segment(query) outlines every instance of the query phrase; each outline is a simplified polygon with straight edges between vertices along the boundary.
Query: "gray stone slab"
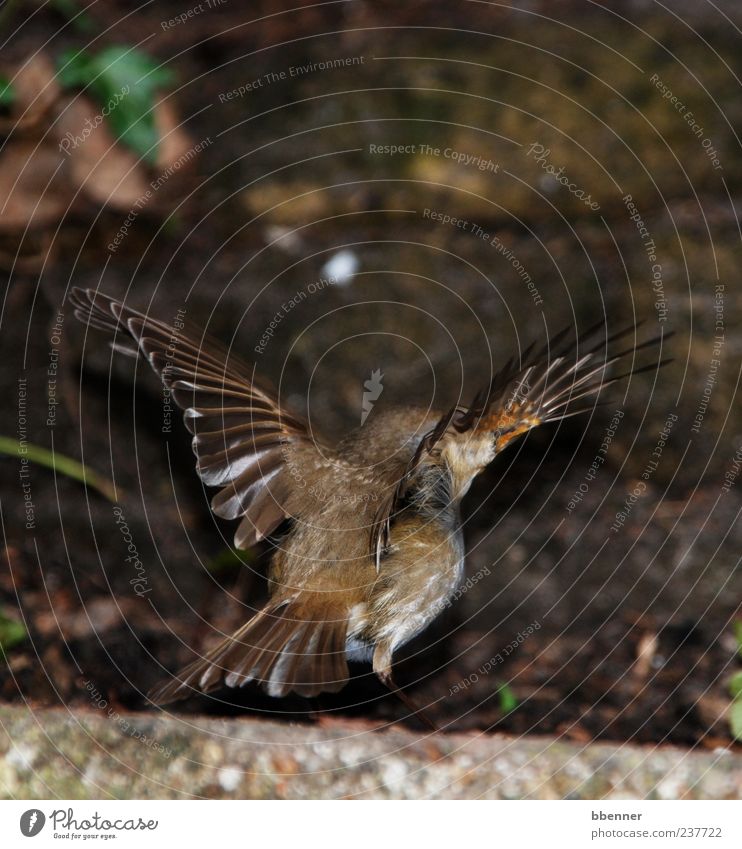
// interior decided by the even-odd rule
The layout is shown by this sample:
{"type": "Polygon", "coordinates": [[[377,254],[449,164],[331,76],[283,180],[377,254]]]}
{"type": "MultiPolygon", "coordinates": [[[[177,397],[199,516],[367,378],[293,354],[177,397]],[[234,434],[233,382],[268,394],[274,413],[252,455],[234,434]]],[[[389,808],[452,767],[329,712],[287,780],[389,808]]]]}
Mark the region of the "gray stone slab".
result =
{"type": "Polygon", "coordinates": [[[742,755],[738,752],[597,743],[588,745],[541,737],[510,738],[502,735],[422,735],[397,726],[374,730],[364,723],[344,722],[312,726],[283,724],[251,718],[199,719],[171,714],[120,714],[107,706],[96,712],[2,706],[0,710],[0,792],[4,798],[176,798],[332,799],[337,798],[442,799],[556,799],[563,798],[586,799],[734,799],[742,797],[742,755]]]}

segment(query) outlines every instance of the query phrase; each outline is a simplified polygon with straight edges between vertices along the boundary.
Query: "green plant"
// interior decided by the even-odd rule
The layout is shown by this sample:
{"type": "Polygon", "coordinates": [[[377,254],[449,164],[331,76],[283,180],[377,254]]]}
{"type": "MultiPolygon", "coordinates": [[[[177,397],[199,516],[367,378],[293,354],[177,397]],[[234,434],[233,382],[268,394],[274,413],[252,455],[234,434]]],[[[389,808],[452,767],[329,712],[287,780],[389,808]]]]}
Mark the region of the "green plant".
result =
{"type": "Polygon", "coordinates": [[[497,693],[500,711],[504,714],[508,714],[516,708],[519,703],[517,698],[511,687],[508,684],[504,683],[498,687],[497,693]]]}
{"type": "Polygon", "coordinates": [[[13,104],[15,100],[15,92],[8,78],[4,75],[0,75],[0,110],[4,110],[10,108],[13,104]]]}
{"type": "Polygon", "coordinates": [[[70,21],[75,29],[82,33],[87,34],[94,32],[95,28],[94,22],[85,11],[81,10],[78,3],[73,0],[52,0],[51,5],[57,12],[70,21]]]}
{"type": "Polygon", "coordinates": [[[59,59],[58,81],[65,88],[87,88],[103,108],[105,117],[119,140],[151,164],[156,163],[159,138],[155,124],[154,113],[157,91],[172,83],[173,75],[170,70],[161,66],[147,54],[131,46],[115,45],[94,53],[82,49],[65,51],[59,59]]]}
{"type": "Polygon", "coordinates": [[[6,616],[0,612],[0,656],[4,656],[11,648],[25,640],[27,636],[27,630],[20,620],[6,616]]]}
{"type": "Polygon", "coordinates": [[[25,442],[21,445],[18,440],[8,437],[0,436],[0,454],[15,456],[23,455],[31,462],[53,469],[57,472],[82,483],[95,489],[111,501],[117,503],[116,495],[112,483],[77,461],[58,452],[53,453],[40,446],[25,442]]]}
{"type": "MultiPolygon", "coordinates": [[[[734,739],[742,742],[742,670],[739,670],[731,676],[728,682],[728,687],[732,702],[730,707],[729,718],[730,729],[734,739]]],[[[734,627],[738,655],[742,660],[742,620],[736,620],[734,627]]]]}
{"type": "Polygon", "coordinates": [[[240,551],[231,547],[225,547],[214,556],[206,565],[208,572],[213,575],[219,575],[231,573],[242,567],[247,566],[254,562],[254,555],[249,551],[240,551]]]}

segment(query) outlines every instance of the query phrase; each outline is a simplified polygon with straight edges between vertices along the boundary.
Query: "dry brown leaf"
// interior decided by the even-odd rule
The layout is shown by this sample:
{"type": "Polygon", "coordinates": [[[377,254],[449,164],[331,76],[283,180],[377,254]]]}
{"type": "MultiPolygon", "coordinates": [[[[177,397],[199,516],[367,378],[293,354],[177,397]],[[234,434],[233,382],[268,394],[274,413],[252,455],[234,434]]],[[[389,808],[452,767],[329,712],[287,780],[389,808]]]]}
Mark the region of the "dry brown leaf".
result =
{"type": "Polygon", "coordinates": [[[23,232],[28,228],[52,227],[66,211],[70,199],[68,176],[69,168],[58,149],[56,143],[49,140],[40,144],[32,140],[9,141],[0,154],[0,233],[23,232]]]}
{"type": "Polygon", "coordinates": [[[16,97],[9,117],[0,119],[0,135],[5,135],[11,132],[20,133],[36,127],[60,98],[60,90],[52,63],[44,54],[37,53],[18,69],[2,69],[4,74],[10,79],[16,97]]]}
{"type": "MultiPolygon", "coordinates": [[[[85,95],[62,97],[51,61],[37,53],[16,72],[8,71],[16,96],[12,115],[5,120],[5,132],[14,132],[0,153],[0,234],[8,237],[50,231],[80,198],[124,212],[135,209],[159,215],[169,212],[174,198],[184,195],[183,175],[193,169],[196,158],[190,136],[180,128],[178,114],[171,101],[164,99],[155,105],[155,123],[161,139],[156,168],[151,168],[116,140],[98,105],[85,95]]],[[[0,265],[17,267],[18,259],[28,253],[20,244],[2,244],[0,265]]],[[[34,264],[46,253],[42,251],[29,257],[34,264]]]]}
{"type": "Polygon", "coordinates": [[[182,194],[182,175],[193,167],[195,157],[185,158],[193,147],[190,137],[180,128],[177,114],[170,102],[162,101],[155,106],[155,124],[161,139],[158,149],[157,167],[151,170],[132,152],[117,142],[105,122],[99,124],[83,138],[82,130],[86,127],[86,120],[96,122],[97,106],[85,97],[80,97],[66,106],[58,122],[60,138],[80,139],[79,143],[69,149],[69,155],[72,165],[72,178],[76,187],[80,187],[86,196],[98,203],[123,211],[129,211],[140,201],[140,208],[155,214],[169,208],[172,197],[182,194]],[[167,179],[161,179],[156,191],[151,187],[164,173],[167,179]],[[177,169],[171,174],[165,173],[174,165],[177,169]]]}
{"type": "Polygon", "coordinates": [[[643,681],[647,679],[652,669],[653,661],[659,646],[659,642],[658,635],[653,632],[645,632],[640,638],[637,644],[636,653],[636,657],[632,672],[636,679],[643,681]]]}
{"type": "MultiPolygon", "coordinates": [[[[189,135],[182,129],[180,118],[173,104],[171,99],[162,99],[156,105],[154,111],[155,125],[160,139],[157,158],[157,168],[165,170],[188,155],[193,147],[193,142],[189,135]]],[[[184,169],[194,161],[195,157],[182,164],[184,169]]]]}
{"type": "Polygon", "coordinates": [[[104,120],[85,134],[87,119],[94,123],[100,112],[95,104],[84,96],[79,96],[67,103],[61,111],[57,124],[59,141],[73,139],[64,155],[70,162],[71,181],[75,190],[79,189],[89,198],[100,204],[127,212],[140,198],[145,196],[149,186],[144,167],[139,163],[136,156],[117,142],[104,120]]]}

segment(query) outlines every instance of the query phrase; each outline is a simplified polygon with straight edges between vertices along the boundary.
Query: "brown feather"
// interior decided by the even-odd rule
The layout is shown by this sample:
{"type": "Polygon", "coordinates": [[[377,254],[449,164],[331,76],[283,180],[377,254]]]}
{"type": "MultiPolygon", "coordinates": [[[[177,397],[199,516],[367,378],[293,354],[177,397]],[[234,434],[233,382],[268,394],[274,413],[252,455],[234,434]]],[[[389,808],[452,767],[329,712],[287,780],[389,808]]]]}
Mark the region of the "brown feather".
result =
{"type": "Polygon", "coordinates": [[[571,328],[565,328],[553,336],[538,350],[534,342],[526,348],[519,359],[512,357],[485,388],[477,393],[468,407],[458,406],[451,408],[422,438],[405,473],[377,510],[370,532],[370,550],[376,561],[378,571],[382,554],[388,547],[392,519],[401,507],[411,481],[418,473],[424,461],[438,451],[447,438],[467,438],[467,434],[494,434],[496,453],[532,428],[549,421],[555,421],[586,410],[569,410],[569,405],[582,398],[598,395],[605,387],[617,381],[666,364],[667,360],[634,368],[633,359],[637,351],[658,346],[672,336],[672,331],[619,351],[608,351],[613,343],[636,332],[637,326],[633,325],[608,336],[606,324],[602,320],[578,336],[574,343],[568,338],[571,328]],[[633,362],[628,370],[612,378],[605,375],[610,366],[630,356],[633,362]]]}
{"type": "Polygon", "coordinates": [[[243,518],[234,539],[236,547],[248,547],[271,533],[288,515],[283,505],[290,492],[284,472],[288,449],[299,444],[314,449],[315,443],[304,422],[282,410],[277,399],[249,376],[249,369],[210,340],[196,343],[186,335],[162,322],[144,315],[100,293],[75,288],[69,296],[78,319],[114,334],[114,344],[128,354],[143,353],[170,392],[173,401],[183,408],[186,427],[194,435],[192,446],[198,460],[196,470],[206,486],[224,487],[212,500],[212,510],[223,519],[243,518]],[[138,349],[128,349],[117,341],[124,334],[137,343],[138,349]]]}
{"type": "Polygon", "coordinates": [[[336,692],[347,683],[349,673],[344,651],[348,624],[346,616],[331,619],[305,618],[305,605],[300,608],[288,600],[277,603],[271,602],[233,635],[225,639],[203,657],[186,667],[172,679],[154,688],[149,695],[150,700],[160,704],[190,695],[192,690],[209,692],[224,684],[230,687],[240,687],[253,680],[275,696],[283,696],[293,692],[308,696],[326,692],[336,692]]]}

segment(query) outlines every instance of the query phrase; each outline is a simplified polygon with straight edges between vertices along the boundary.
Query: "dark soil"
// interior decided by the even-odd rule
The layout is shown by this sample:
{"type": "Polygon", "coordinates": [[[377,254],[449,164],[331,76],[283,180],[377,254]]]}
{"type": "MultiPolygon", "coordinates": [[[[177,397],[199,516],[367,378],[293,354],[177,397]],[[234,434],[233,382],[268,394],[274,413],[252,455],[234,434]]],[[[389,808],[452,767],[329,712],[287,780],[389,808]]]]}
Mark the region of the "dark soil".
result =
{"type": "MultiPolygon", "coordinates": [[[[645,374],[594,416],[535,432],[479,479],[466,500],[467,575],[479,576],[461,599],[397,659],[397,681],[443,730],[491,729],[516,734],[560,734],[573,738],[730,747],[728,677],[740,668],[733,625],[740,612],[740,483],[724,490],[742,434],[738,397],[742,293],[727,284],[724,303],[726,344],[703,427],[691,430],[712,359],[714,286],[738,273],[740,155],[724,116],[739,127],[739,93],[720,59],[668,16],[624,10],[644,35],[592,5],[560,3],[560,20],[525,25],[522,14],[466,4],[423,3],[399,13],[395,4],[358,4],[355,12],[326,6],[234,30],[247,14],[236,5],[164,31],[159,21],[183,10],[170,2],[123,20],[101,43],[138,42],[145,31],[159,33],[146,48],[174,65],[182,87],[174,98],[193,140],[216,139],[181,187],[192,195],[170,220],[143,213],[115,256],[105,249],[126,217],[109,209],[78,207],[62,222],[46,265],[35,274],[8,269],[2,324],[2,435],[18,434],[18,379],[28,379],[28,441],[82,460],[114,485],[145,572],[147,593],[138,597],[112,504],[93,490],[38,465],[30,468],[35,527],[27,529],[17,457],[0,456],[5,554],[0,570],[0,615],[25,622],[29,638],[10,647],[0,673],[0,700],[91,708],[91,690],[126,710],[151,710],[142,693],[222,632],[236,628],[260,600],[269,548],[230,558],[231,526],[210,516],[207,493],[196,480],[188,435],[178,420],[163,434],[161,391],[144,366],[113,358],[99,334],[85,335],[62,303],[69,284],[100,287],[168,320],[185,304],[189,320],[234,343],[246,359],[283,302],[319,276],[326,258],[346,245],[361,259],[361,276],[289,313],[258,363],[258,372],[335,437],[355,426],[361,387],[372,368],[383,367],[388,389],[379,404],[451,400],[478,387],[491,364],[509,355],[515,344],[575,320],[582,327],[604,311],[616,325],[637,315],[659,330],[644,248],[615,186],[580,150],[590,149],[640,206],[661,254],[675,361],[657,379],[645,374]],[[467,127],[499,133],[525,147],[537,138],[602,203],[599,217],[545,184],[534,194],[542,172],[509,144],[467,127]],[[433,144],[490,156],[522,181],[456,167],[443,157],[374,158],[368,143],[433,144]],[[539,310],[513,265],[484,241],[422,219],[426,206],[475,220],[510,247],[538,284],[545,303],[539,310]],[[332,56],[365,55],[363,66],[313,74],[222,103],[218,96],[264,74],[332,56]],[[646,80],[654,72],[695,109],[724,161],[723,184],[696,138],[646,80]],[[655,472],[618,533],[609,529],[644,470],[670,412],[679,416],[655,472]],[[56,425],[47,426],[50,336],[58,309],[63,309],[56,425]],[[576,507],[570,508],[617,407],[626,413],[606,460],[576,507]],[[698,71],[723,108],[721,115],[672,58],[698,71]],[[269,247],[280,227],[302,228],[294,248],[269,247]],[[546,91],[524,75],[581,101],[587,113],[546,91]],[[372,57],[414,55],[443,60],[393,63],[372,57]],[[619,130],[625,145],[616,143],[601,121],[619,130]],[[608,96],[596,79],[609,79],[617,94],[608,96]],[[647,71],[639,75],[613,48],[647,71]]],[[[264,713],[308,723],[337,717],[418,723],[361,665],[345,692],[312,700],[273,700],[251,689],[191,699],[171,709],[213,715],[264,713]]],[[[8,63],[38,48],[60,22],[47,10],[35,16],[8,47],[8,63]]],[[[695,23],[724,58],[740,48],[721,16],[695,23]]],[[[46,48],[55,54],[76,42],[67,29],[46,48]]],[[[278,8],[264,1],[256,19],[278,8]]]]}

